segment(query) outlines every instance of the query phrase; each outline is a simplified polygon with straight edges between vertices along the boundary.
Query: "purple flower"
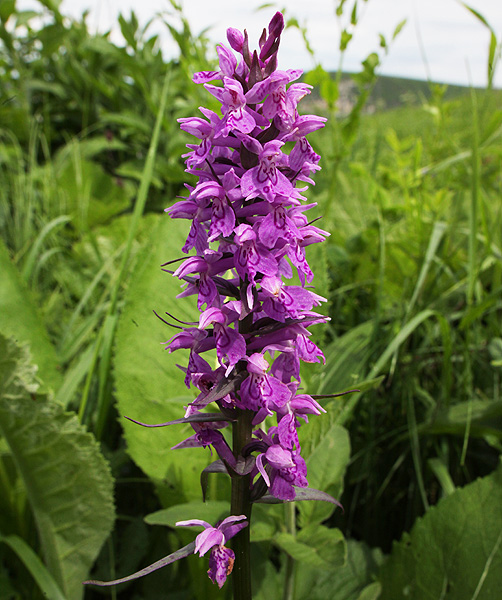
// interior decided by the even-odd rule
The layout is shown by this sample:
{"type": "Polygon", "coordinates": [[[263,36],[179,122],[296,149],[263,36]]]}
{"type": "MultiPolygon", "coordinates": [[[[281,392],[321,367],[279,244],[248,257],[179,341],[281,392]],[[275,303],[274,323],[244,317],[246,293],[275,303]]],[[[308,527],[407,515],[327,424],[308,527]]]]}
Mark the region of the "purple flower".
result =
{"type": "MultiPolygon", "coordinates": [[[[198,324],[175,320],[179,331],[165,343],[168,351],[189,350],[188,365],[179,367],[185,374],[185,385],[198,389],[198,395],[186,408],[185,418],[175,421],[189,423],[195,432],[174,448],[212,447],[220,458],[205,469],[209,472],[227,471],[232,477],[232,485],[246,483],[237,495],[243,502],[234,512],[248,512],[251,503],[266,493],[286,502],[296,499],[296,488],[307,488],[307,471],[299,443],[298,428],[308,421],[308,415],[318,415],[325,411],[310,395],[300,393],[300,362],[324,362],[323,352],[311,341],[309,326],[329,320],[312,309],[326,300],[305,285],[315,277],[307,261],[306,247],[323,241],[330,234],[314,226],[305,213],[316,204],[305,204],[305,193],[321,160],[305,137],[325,125],[325,117],[298,114],[298,102],[311,91],[311,86],[295,82],[302,74],[301,70],[277,70],[277,54],[285,19],[278,11],[260,37],[258,50],[250,52],[247,31],[227,30],[228,47],[218,45],[219,70],[198,72],[192,78],[221,103],[221,113],[200,106],[201,116],[179,119],[180,127],[199,141],[187,144],[186,172],[198,179],[194,185],[186,185],[188,194],[166,210],[173,219],[188,219],[191,226],[182,251],[190,255],[171,273],[182,282],[179,298],[195,295],[200,315],[198,324]],[[232,449],[219,429],[235,424],[232,449]],[[277,422],[266,431],[255,428],[271,417],[277,422]],[[213,402],[223,415],[206,415],[205,410],[213,402]],[[284,281],[297,275],[300,285],[284,281]]],[[[227,517],[215,527],[199,519],[177,522],[181,526],[204,526],[194,542],[152,565],[157,569],[194,552],[202,556],[210,551],[208,576],[221,588],[232,569],[236,555],[224,544],[248,525],[245,515],[227,517]]],[[[318,490],[303,490],[302,498],[336,501],[318,490]]],[[[143,575],[144,569],[124,580],[143,575]]]]}
{"type": "Polygon", "coordinates": [[[177,522],[176,526],[201,526],[205,527],[204,531],[197,536],[195,543],[195,552],[201,557],[211,550],[208,574],[211,580],[221,588],[225,582],[227,577],[232,571],[234,563],[235,557],[233,550],[225,547],[227,541],[248,525],[245,515],[229,516],[214,527],[205,521],[197,519],[177,522]]]}
{"type": "Polygon", "coordinates": [[[278,165],[283,155],[279,148],[285,143],[277,140],[272,140],[264,145],[258,156],[259,162],[258,166],[251,169],[245,173],[241,179],[241,190],[246,200],[252,199],[262,194],[268,202],[273,202],[278,195],[285,198],[289,198],[293,192],[293,186],[290,180],[278,169],[278,165]]]}
{"type": "Polygon", "coordinates": [[[286,403],[291,394],[287,386],[274,376],[266,373],[270,366],[261,353],[256,353],[248,357],[248,368],[249,375],[243,382],[240,389],[240,401],[238,405],[249,410],[253,410],[257,412],[263,407],[269,415],[273,416],[272,408],[276,409],[286,403]]]}
{"type": "MultiPolygon", "coordinates": [[[[266,484],[270,495],[285,501],[294,500],[297,487],[307,488],[306,468],[298,438],[298,428],[308,421],[308,415],[319,415],[325,410],[308,394],[300,393],[300,363],[325,361],[321,350],[311,340],[310,326],[328,319],[312,310],[326,300],[310,288],[314,275],[307,261],[306,247],[323,241],[330,234],[314,226],[305,212],[314,207],[303,195],[319,167],[320,158],[305,137],[325,124],[326,118],[298,113],[298,104],[311,90],[311,86],[297,82],[302,71],[277,69],[277,53],[285,19],[278,12],[261,35],[258,51],[250,52],[247,34],[231,28],[226,32],[230,48],[218,45],[219,71],[197,73],[193,79],[221,103],[221,114],[201,108],[202,117],[180,119],[180,127],[200,140],[200,144],[188,145],[190,151],[186,156],[187,172],[199,179],[187,196],[167,210],[172,218],[186,218],[192,222],[184,251],[193,253],[173,273],[185,283],[180,296],[196,295],[200,316],[198,327],[188,326],[168,342],[170,352],[182,347],[190,350],[185,382],[201,392],[187,408],[187,418],[196,415],[213,401],[229,419],[238,419],[242,411],[251,411],[253,428],[272,417],[277,422],[266,432],[259,428],[246,436],[246,448],[229,448],[220,430],[221,425],[192,423],[195,434],[177,446],[212,446],[235,478],[243,474],[243,463],[250,477],[250,490],[257,498],[266,484]],[[203,358],[207,351],[216,351],[217,363],[203,358]],[[286,282],[297,274],[300,284],[286,282]]],[[[199,521],[191,521],[207,528],[197,541],[197,549],[204,553],[211,547],[210,577],[221,585],[233,560],[233,553],[224,547],[223,523],[218,529],[199,521]]]]}
{"type": "Polygon", "coordinates": [[[265,482],[269,488],[272,495],[280,499],[287,501],[295,500],[295,491],[293,486],[302,487],[308,487],[306,476],[307,471],[305,461],[301,456],[299,450],[292,450],[284,447],[278,443],[274,443],[269,446],[265,453],[259,454],[256,460],[256,465],[265,482]],[[265,463],[268,463],[268,471],[265,467],[265,463]]]}

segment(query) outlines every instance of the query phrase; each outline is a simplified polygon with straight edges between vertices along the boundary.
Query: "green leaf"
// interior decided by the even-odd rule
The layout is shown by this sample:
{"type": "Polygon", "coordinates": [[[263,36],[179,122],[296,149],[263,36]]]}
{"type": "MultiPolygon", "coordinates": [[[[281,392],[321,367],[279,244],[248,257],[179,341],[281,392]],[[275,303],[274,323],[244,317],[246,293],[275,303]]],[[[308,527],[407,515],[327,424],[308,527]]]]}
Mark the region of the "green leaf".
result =
{"type": "Polygon", "coordinates": [[[374,321],[368,321],[355,327],[329,345],[325,351],[326,367],[321,377],[320,385],[316,393],[322,394],[335,393],[358,386],[360,378],[364,375],[369,354],[369,342],[371,338],[374,326],[374,321]]]}
{"type": "Polygon", "coordinates": [[[401,541],[395,544],[388,560],[381,570],[382,598],[389,600],[405,598],[412,600],[429,600],[441,598],[480,600],[499,600],[502,587],[502,513],[500,509],[502,502],[502,465],[490,475],[458,489],[429,510],[424,517],[416,521],[410,534],[405,533],[401,541]]]}
{"type": "Polygon", "coordinates": [[[286,502],[311,501],[319,501],[328,502],[341,508],[341,504],[333,497],[325,492],[310,487],[302,488],[294,486],[295,492],[295,498],[290,501],[277,498],[269,494],[265,495],[254,501],[258,503],[273,504],[282,504],[286,502]]]}
{"type": "Polygon", "coordinates": [[[455,491],[455,486],[451,477],[447,466],[444,461],[438,458],[432,458],[427,460],[427,464],[438,480],[441,486],[442,492],[445,496],[449,495],[455,491]]]}
{"type": "Polygon", "coordinates": [[[465,434],[467,425],[471,437],[483,437],[490,435],[502,438],[502,428],[500,424],[502,417],[502,401],[486,401],[477,399],[458,403],[452,406],[446,411],[439,414],[432,423],[420,426],[420,433],[437,434],[451,434],[461,436],[465,434]]]}
{"type": "Polygon", "coordinates": [[[502,366],[502,338],[498,337],[493,337],[490,341],[488,345],[488,351],[490,355],[491,360],[490,364],[493,366],[502,366]]]}
{"type": "Polygon", "coordinates": [[[484,16],[466,3],[462,2],[460,3],[479,20],[490,32],[490,39],[488,61],[488,87],[491,88],[496,64],[500,55],[500,49],[497,56],[497,49],[499,46],[496,35],[494,30],[484,16]]]}
{"type": "MultiPolygon", "coordinates": [[[[326,492],[337,500],[342,491],[344,473],[350,458],[350,443],[347,430],[338,425],[332,425],[325,433],[312,426],[313,418],[308,428],[300,429],[302,452],[307,464],[307,476],[309,487],[326,492]]],[[[333,504],[326,502],[302,502],[297,505],[304,526],[310,523],[319,523],[328,518],[335,508],[333,504]]],[[[318,420],[329,419],[329,415],[321,415],[318,420]]]]}
{"type": "Polygon", "coordinates": [[[403,19],[405,20],[400,21],[396,27],[394,31],[392,36],[392,40],[394,40],[399,34],[407,23],[407,19],[403,19]]]}
{"type": "Polygon", "coordinates": [[[16,535],[4,536],[0,535],[0,543],[2,542],[9,546],[16,554],[24,564],[36,582],[45,597],[49,600],[66,600],[65,596],[50,573],[37,555],[28,545],[23,539],[16,535]]]}
{"type": "Polygon", "coordinates": [[[337,17],[341,17],[343,13],[344,3],[345,5],[346,0],[339,0],[335,10],[335,13],[337,17]]]}
{"type": "MultiPolygon", "coordinates": [[[[166,310],[182,321],[199,320],[195,297],[175,299],[181,289],[179,280],[162,271],[160,265],[182,255],[181,248],[186,240],[187,230],[165,215],[159,218],[158,226],[152,230],[150,239],[138,261],[127,292],[126,303],[117,328],[114,365],[119,414],[148,423],[165,422],[183,417],[187,403],[195,398],[194,392],[187,389],[184,383],[184,374],[175,364],[187,365],[187,352],[180,351],[169,355],[161,345],[178,330],[168,328],[153,314],[154,309],[161,316],[166,310]]],[[[189,424],[153,429],[144,428],[124,419],[122,423],[129,454],[138,465],[156,485],[166,506],[200,499],[200,474],[210,461],[210,453],[200,448],[174,450],[170,448],[194,433],[189,424]]]]}
{"type": "Polygon", "coordinates": [[[35,378],[35,367],[29,364],[27,351],[16,346],[14,342],[0,335],[0,431],[7,443],[24,485],[37,528],[44,560],[50,572],[69,599],[79,599],[82,595],[82,581],[88,573],[113,525],[113,482],[108,468],[93,437],[81,427],[75,414],[67,412],[59,405],[38,394],[38,383],[35,378]]]}
{"type": "Polygon", "coordinates": [[[283,523],[282,515],[283,507],[273,507],[269,505],[266,506],[262,505],[257,504],[253,505],[250,534],[252,542],[268,541],[272,539],[283,523]],[[280,508],[281,512],[278,514],[275,508],[280,508]]]}
{"type": "Polygon", "coordinates": [[[0,6],[0,20],[6,22],[9,17],[14,13],[15,9],[15,0],[3,0],[0,6]]]}
{"type": "Polygon", "coordinates": [[[151,525],[159,525],[175,527],[176,522],[195,518],[204,520],[213,525],[219,520],[230,514],[230,507],[229,502],[221,501],[210,501],[206,502],[198,501],[175,505],[169,508],[160,510],[150,514],[145,517],[145,522],[151,525]]]}
{"type": "Polygon", "coordinates": [[[127,22],[125,18],[119,13],[118,19],[122,35],[129,46],[135,50],[137,50],[137,43],[136,39],[137,27],[137,23],[134,23],[131,17],[131,22],[127,22]]]}
{"type": "Polygon", "coordinates": [[[341,34],[340,38],[339,49],[343,53],[346,49],[353,36],[353,34],[348,32],[345,28],[341,34]]]}
{"type": "Polygon", "coordinates": [[[381,584],[378,582],[373,582],[364,588],[360,594],[357,600],[378,600],[381,596],[381,584]]]}
{"type": "Polygon", "coordinates": [[[100,166],[89,160],[78,156],[72,162],[68,161],[58,174],[57,183],[60,192],[65,199],[68,213],[72,218],[73,225],[78,229],[84,231],[97,225],[104,223],[114,216],[119,214],[129,207],[133,193],[133,187],[128,182],[118,181],[106,173],[100,166]]]}
{"type": "Polygon", "coordinates": [[[7,336],[12,336],[20,343],[28,343],[34,360],[38,367],[38,374],[45,384],[55,392],[61,384],[61,376],[55,350],[50,340],[42,321],[42,317],[29,290],[23,281],[20,274],[10,259],[6,248],[2,240],[0,240],[0,269],[2,282],[0,286],[0,331],[7,336]]]}
{"type": "Polygon", "coordinates": [[[348,539],[346,543],[347,557],[345,563],[337,568],[329,570],[311,569],[302,568],[302,576],[297,579],[297,590],[296,599],[301,600],[324,600],[331,598],[338,600],[377,600],[380,587],[380,583],[372,581],[382,561],[382,553],[379,549],[371,550],[363,543],[348,539]]]}
{"type": "Polygon", "coordinates": [[[314,527],[310,527],[303,529],[295,536],[288,533],[280,533],[274,539],[275,543],[284,551],[300,563],[326,569],[334,569],[343,565],[346,557],[346,550],[344,537],[340,530],[314,525],[314,527]]]}
{"type": "Polygon", "coordinates": [[[25,259],[22,271],[22,276],[24,280],[28,282],[32,275],[36,265],[40,260],[41,252],[45,238],[55,229],[66,224],[71,220],[67,215],[60,215],[47,223],[41,230],[31,248],[26,259],[25,259]]]}
{"type": "Polygon", "coordinates": [[[66,99],[66,91],[62,85],[58,83],[50,82],[38,79],[30,79],[26,85],[26,89],[31,93],[41,92],[45,92],[49,94],[53,94],[60,99],[66,99]]]}

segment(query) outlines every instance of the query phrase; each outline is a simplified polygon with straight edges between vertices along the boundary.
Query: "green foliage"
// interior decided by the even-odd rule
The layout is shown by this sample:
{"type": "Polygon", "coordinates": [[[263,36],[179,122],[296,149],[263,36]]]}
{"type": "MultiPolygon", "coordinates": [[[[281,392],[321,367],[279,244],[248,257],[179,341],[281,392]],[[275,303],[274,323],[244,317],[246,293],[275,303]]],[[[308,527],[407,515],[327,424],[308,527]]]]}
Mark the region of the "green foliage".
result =
{"type": "MultiPolygon", "coordinates": [[[[0,535],[0,543],[4,543],[12,549],[23,563],[34,579],[44,596],[52,600],[65,600],[65,596],[52,576],[46,568],[38,556],[24,540],[18,536],[13,535],[7,536],[0,535]]],[[[14,589],[6,590],[4,584],[1,591],[14,595],[15,593],[14,589]]]]}
{"type": "Polygon", "coordinates": [[[404,597],[423,600],[444,597],[461,600],[482,598],[488,600],[499,598],[502,581],[502,525],[499,507],[502,500],[502,466],[495,472],[468,485],[445,498],[422,518],[416,522],[410,534],[405,534],[400,542],[395,545],[391,555],[381,571],[382,597],[392,600],[404,597]]]}
{"type": "Polygon", "coordinates": [[[371,550],[362,543],[347,539],[346,550],[346,562],[335,569],[324,570],[310,569],[297,578],[297,600],[323,600],[327,598],[336,598],[336,600],[376,600],[380,593],[380,583],[376,581],[369,583],[375,578],[383,558],[381,553],[377,550],[371,550]]]}
{"type": "MultiPolygon", "coordinates": [[[[35,369],[29,362],[27,353],[6,338],[0,335],[0,432],[5,440],[17,472],[13,484],[14,488],[22,483],[36,524],[42,554],[51,574],[68,598],[78,598],[82,596],[81,582],[87,574],[112,527],[114,518],[112,480],[109,470],[93,437],[80,426],[75,415],[67,412],[38,391],[35,369]]],[[[11,518],[17,518],[13,502],[11,518]]],[[[40,571],[40,566],[35,563],[29,567],[40,571]]],[[[8,524],[3,523],[3,532],[8,524]]],[[[36,579],[40,582],[40,574],[36,579]]]]}
{"type": "MultiPolygon", "coordinates": [[[[328,413],[323,418],[310,423],[310,427],[300,430],[302,450],[307,464],[309,486],[324,491],[336,498],[340,498],[343,488],[343,480],[346,467],[350,457],[350,445],[348,432],[344,428],[334,424],[330,428],[328,424],[332,418],[332,411],[328,409],[328,413]]],[[[320,523],[326,520],[333,511],[334,506],[325,502],[301,502],[298,506],[299,516],[303,526],[320,523]]]]}
{"type": "Polygon", "coordinates": [[[0,288],[0,331],[5,335],[12,336],[21,343],[28,343],[32,354],[39,368],[39,377],[53,390],[57,390],[61,382],[61,375],[55,350],[48,336],[38,309],[30,291],[22,280],[22,276],[12,263],[4,244],[0,239],[0,270],[2,274],[2,284],[0,288]]]}
{"type": "Polygon", "coordinates": [[[222,501],[210,502],[196,501],[198,502],[189,502],[173,506],[169,508],[160,510],[145,517],[145,522],[151,525],[161,525],[174,527],[176,522],[191,519],[195,515],[200,519],[204,520],[210,523],[215,523],[221,520],[228,515],[229,507],[229,502],[222,501]]]}
{"type": "MultiPolygon", "coordinates": [[[[127,300],[117,331],[114,362],[119,414],[148,423],[160,423],[179,418],[184,406],[194,398],[184,383],[184,376],[176,364],[183,364],[183,356],[166,354],[161,344],[177,331],[167,328],[154,314],[154,309],[162,316],[166,310],[183,321],[192,321],[198,318],[197,309],[191,298],[176,299],[176,295],[181,291],[179,280],[161,271],[160,265],[179,256],[181,247],[186,239],[186,229],[165,218],[154,228],[138,263],[127,294],[127,300]]],[[[156,485],[166,505],[179,504],[181,500],[195,500],[200,498],[200,473],[210,461],[209,455],[196,448],[171,451],[170,448],[190,435],[193,429],[187,425],[149,430],[130,422],[124,422],[123,426],[129,454],[156,485]]]]}
{"type": "MultiPolygon", "coordinates": [[[[134,14],[117,19],[125,44],[117,46],[107,34],[91,34],[85,16],[77,22],[61,14],[59,2],[40,2],[40,11],[20,12],[13,0],[0,3],[0,261],[0,332],[28,345],[42,383],[40,388],[20,349],[1,350],[1,374],[18,373],[0,399],[0,597],[80,597],[80,587],[111,527],[111,478],[103,456],[110,460],[120,518],[93,568],[93,577],[104,580],[134,572],[194,539],[194,531],[172,529],[176,520],[199,516],[212,522],[223,515],[229,484],[225,474],[210,474],[207,505],[201,502],[199,473],[212,458],[199,449],[169,450],[193,431],[187,426],[146,429],[124,419],[124,415],[152,424],[178,418],[194,393],[183,384],[183,354],[168,355],[161,346],[173,333],[152,312],[191,322],[199,318],[193,298],[176,299],[180,286],[160,265],[180,257],[186,231],[159,211],[175,198],[186,178],[180,158],[187,140],[175,120],[194,114],[210,97],[191,82],[192,72],[208,69],[205,35],[194,36],[175,1],[165,15],[142,27],[134,14]],[[166,62],[151,26],[163,27],[179,47],[179,58],[166,62]]],[[[359,389],[344,397],[319,399],[327,412],[299,430],[310,485],[342,500],[344,513],[323,502],[299,502],[291,507],[254,505],[252,527],[255,598],[280,597],[293,576],[296,588],[287,599],[373,600],[402,597],[403,586],[418,598],[424,583],[439,598],[446,580],[452,597],[483,598],[500,587],[499,459],[502,448],[501,372],[502,208],[501,91],[452,89],[439,84],[378,79],[379,66],[405,25],[401,21],[353,75],[329,74],[318,64],[304,79],[316,86],[307,112],[325,111],[329,124],[312,137],[323,165],[309,199],[318,203],[320,226],[332,234],[325,245],[307,249],[317,292],[326,297],[331,326],[314,333],[328,363],[301,368],[307,393],[328,394],[359,389]],[[391,554],[377,579],[382,550],[391,554]],[[369,114],[383,103],[394,108],[369,114]]],[[[213,597],[218,593],[205,578],[206,563],[193,558],[125,586],[123,597],[213,597]]],[[[349,50],[366,3],[341,1],[334,6],[340,22],[342,56],[349,50]]],[[[501,49],[495,33],[482,15],[466,7],[489,31],[489,88],[501,49]]],[[[312,57],[307,26],[288,14],[286,26],[298,28],[312,57]]]]}
{"type": "MultiPolygon", "coordinates": [[[[147,151],[161,96],[164,76],[168,67],[162,55],[158,34],[149,36],[150,23],[141,29],[133,12],[128,19],[121,15],[119,22],[126,43],[124,47],[115,45],[108,34],[90,34],[84,15],[81,21],[70,20],[62,15],[56,2],[44,3],[47,9],[42,22],[40,13],[25,13],[4,9],[0,26],[3,44],[0,48],[1,83],[0,104],[0,122],[6,123],[25,151],[31,150],[34,128],[43,143],[35,152],[39,160],[47,159],[74,137],[107,140],[95,157],[108,175],[135,180],[147,151]]],[[[195,111],[198,103],[186,74],[205,56],[205,38],[193,36],[180,10],[174,5],[164,18],[157,18],[158,23],[168,30],[180,47],[180,58],[172,64],[175,102],[171,102],[163,123],[166,134],[162,139],[161,158],[157,161],[155,174],[161,193],[172,193],[185,179],[179,158],[183,148],[183,136],[177,127],[176,116],[190,107],[195,111]]],[[[160,196],[154,194],[149,202],[158,207],[160,196]]],[[[67,176],[78,185],[79,177],[67,176]]],[[[73,201],[78,202],[78,195],[71,194],[73,201]]]]}

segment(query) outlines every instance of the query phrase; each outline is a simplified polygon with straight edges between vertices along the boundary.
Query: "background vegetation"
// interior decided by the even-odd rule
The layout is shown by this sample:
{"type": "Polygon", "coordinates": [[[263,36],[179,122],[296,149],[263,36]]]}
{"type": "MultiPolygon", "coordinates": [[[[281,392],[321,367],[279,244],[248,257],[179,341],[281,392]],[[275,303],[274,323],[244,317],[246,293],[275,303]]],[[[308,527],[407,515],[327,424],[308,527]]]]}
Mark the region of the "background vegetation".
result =
{"type": "MultiPolygon", "coordinates": [[[[14,0],[2,0],[0,12],[0,599],[51,598],[73,600],[85,595],[80,582],[88,576],[110,580],[147,565],[193,539],[193,532],[172,529],[175,520],[197,516],[215,521],[227,508],[228,484],[216,474],[209,484],[209,502],[202,504],[198,474],[211,458],[198,450],[169,451],[190,433],[185,428],[147,431],[123,419],[122,414],[154,423],[176,418],[190,398],[175,363],[183,360],[163,353],[161,344],[172,335],[152,311],[190,320],[197,311],[190,300],[175,300],[178,285],[159,266],[178,256],[186,233],[162,214],[187,182],[181,157],[189,140],[175,122],[211,101],[209,95],[191,83],[191,73],[208,68],[206,38],[194,35],[174,0],[170,12],[156,18],[179,45],[179,58],[166,62],[149,25],[141,29],[134,15],[118,17],[125,45],[115,45],[106,34],[90,34],[84,17],[76,22],[60,13],[56,0],[40,1],[40,12],[19,12],[14,0]]],[[[331,119],[312,139],[324,166],[310,195],[330,239],[310,254],[318,292],[329,299],[330,327],[315,334],[325,349],[327,366],[305,368],[304,379],[308,393],[334,393],[357,387],[362,392],[324,401],[327,414],[302,431],[310,485],[340,497],[345,512],[309,502],[297,505],[297,533],[287,532],[284,507],[255,507],[253,530],[255,598],[281,598],[288,553],[296,562],[296,586],[289,598],[351,600],[414,598],[497,599],[502,588],[502,443],[502,334],[502,93],[497,90],[451,90],[432,83],[415,91],[408,85],[400,106],[368,114],[364,107],[382,108],[382,98],[400,96],[398,81],[378,82],[376,72],[392,41],[381,38],[381,48],[363,62],[361,72],[352,76],[352,103],[342,116],[337,106],[344,79],[341,71],[332,77],[319,66],[304,77],[319,90],[305,110],[322,110],[331,119]]],[[[176,599],[228,597],[230,587],[220,592],[207,580],[204,561],[190,558],[122,588],[103,591],[86,588],[85,597],[176,599]]],[[[340,20],[357,27],[357,2],[337,8],[340,20]]],[[[490,74],[501,47],[486,22],[490,45],[490,74]]],[[[343,54],[351,41],[347,26],[339,43],[343,54]]],[[[288,26],[300,28],[308,43],[308,33],[291,17],[288,26]]]]}

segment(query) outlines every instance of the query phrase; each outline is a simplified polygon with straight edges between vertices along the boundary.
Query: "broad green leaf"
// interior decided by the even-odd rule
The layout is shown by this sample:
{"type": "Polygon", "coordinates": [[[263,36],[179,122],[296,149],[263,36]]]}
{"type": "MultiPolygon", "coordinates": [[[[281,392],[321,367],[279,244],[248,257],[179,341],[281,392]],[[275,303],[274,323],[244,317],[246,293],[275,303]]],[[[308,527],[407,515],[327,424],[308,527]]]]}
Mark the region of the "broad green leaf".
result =
{"type": "Polygon", "coordinates": [[[105,172],[102,168],[90,160],[81,157],[80,150],[75,143],[73,160],[68,160],[62,169],[58,172],[57,181],[58,188],[66,204],[66,211],[72,218],[72,223],[77,229],[85,231],[89,228],[104,223],[114,216],[119,214],[129,207],[135,188],[127,181],[119,181],[105,172]]]}
{"type": "Polygon", "coordinates": [[[405,597],[410,600],[429,600],[443,598],[454,600],[499,600],[502,587],[502,475],[502,465],[495,472],[461,488],[444,498],[423,517],[417,520],[410,533],[405,533],[401,541],[395,544],[388,560],[381,570],[382,598],[396,600],[405,597]]]}
{"type": "Polygon", "coordinates": [[[2,240],[0,240],[0,270],[1,274],[0,297],[0,331],[7,336],[12,336],[20,343],[28,343],[34,360],[38,367],[38,375],[48,387],[55,391],[59,388],[61,381],[61,376],[55,350],[44,327],[41,316],[30,291],[23,282],[20,274],[10,259],[6,248],[2,240]]]}
{"type": "Polygon", "coordinates": [[[331,598],[338,600],[377,600],[380,584],[372,581],[382,561],[382,553],[377,549],[372,551],[363,543],[348,539],[346,544],[347,556],[345,563],[335,569],[327,570],[301,568],[301,576],[296,579],[297,592],[296,596],[297,600],[324,600],[331,598]]]}
{"type": "Polygon", "coordinates": [[[252,509],[251,530],[250,529],[251,542],[267,541],[272,539],[276,533],[281,527],[283,522],[283,506],[278,506],[264,505],[254,504],[252,509]]]}
{"type": "MultiPolygon", "coordinates": [[[[175,299],[181,289],[179,280],[161,270],[161,264],[182,256],[181,248],[186,240],[187,231],[185,225],[164,215],[159,217],[158,226],[152,229],[150,240],[139,258],[126,295],[126,303],[117,328],[115,352],[115,375],[119,414],[151,424],[165,422],[183,417],[187,403],[195,398],[195,393],[184,385],[184,374],[175,364],[186,365],[188,358],[184,351],[168,354],[162,344],[179,330],[166,327],[154,314],[153,310],[167,319],[165,310],[183,321],[199,320],[195,297],[175,299]]],[[[123,419],[122,423],[130,456],[156,485],[166,506],[201,499],[200,474],[211,460],[209,451],[201,448],[171,450],[172,446],[192,435],[193,431],[190,425],[172,425],[164,428],[148,429],[123,419]]]]}
{"type": "Polygon", "coordinates": [[[340,530],[315,525],[301,530],[296,536],[288,533],[280,533],[274,538],[274,542],[284,551],[300,563],[310,565],[322,569],[336,569],[344,564],[346,556],[346,550],[344,537],[340,530]]]}
{"type": "Polygon", "coordinates": [[[356,600],[378,600],[381,595],[381,586],[380,582],[373,582],[364,588],[356,600]]]}
{"type": "Polygon", "coordinates": [[[321,377],[320,383],[317,392],[321,394],[335,393],[356,387],[360,379],[364,376],[369,353],[369,344],[374,326],[374,321],[368,321],[355,327],[329,345],[325,350],[326,364],[325,370],[321,377]]]}
{"type": "Polygon", "coordinates": [[[204,520],[213,525],[218,521],[230,514],[230,507],[229,502],[219,501],[208,502],[196,501],[183,504],[176,505],[169,508],[160,510],[150,514],[145,517],[146,524],[155,525],[162,525],[171,527],[175,527],[176,522],[195,518],[204,520]]]}
{"type": "MultiPolygon", "coordinates": [[[[324,432],[312,426],[313,418],[306,427],[300,429],[302,452],[307,464],[307,477],[310,487],[323,491],[338,499],[343,489],[343,477],[350,458],[350,443],[347,430],[339,425],[333,425],[324,432]]],[[[336,507],[328,502],[299,502],[297,506],[304,526],[309,523],[319,523],[328,518],[336,507]]],[[[317,417],[319,422],[324,418],[329,424],[329,414],[317,417]]]]}
{"type": "Polygon", "coordinates": [[[77,417],[38,392],[38,383],[35,377],[35,368],[29,363],[27,351],[16,346],[13,341],[0,335],[0,433],[5,438],[25,488],[37,528],[44,560],[53,577],[69,599],[79,599],[82,595],[82,583],[111,530],[114,518],[113,499],[113,482],[108,468],[93,437],[80,426],[77,417]]]}
{"type": "Polygon", "coordinates": [[[468,425],[471,437],[482,437],[490,435],[502,438],[502,428],[500,424],[502,417],[502,401],[498,401],[468,400],[451,406],[447,411],[438,415],[432,423],[424,425],[419,428],[421,434],[432,434],[436,435],[445,433],[454,435],[463,436],[468,425]]]}
{"type": "Polygon", "coordinates": [[[251,559],[253,568],[251,569],[253,600],[269,600],[282,597],[284,585],[284,572],[278,571],[277,567],[267,558],[267,548],[260,544],[251,544],[251,559]]]}

